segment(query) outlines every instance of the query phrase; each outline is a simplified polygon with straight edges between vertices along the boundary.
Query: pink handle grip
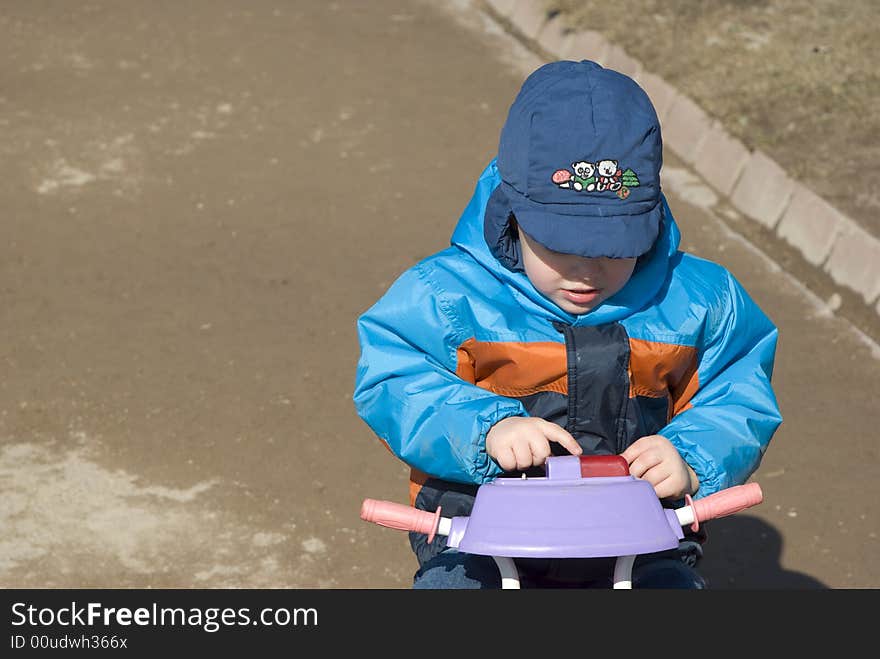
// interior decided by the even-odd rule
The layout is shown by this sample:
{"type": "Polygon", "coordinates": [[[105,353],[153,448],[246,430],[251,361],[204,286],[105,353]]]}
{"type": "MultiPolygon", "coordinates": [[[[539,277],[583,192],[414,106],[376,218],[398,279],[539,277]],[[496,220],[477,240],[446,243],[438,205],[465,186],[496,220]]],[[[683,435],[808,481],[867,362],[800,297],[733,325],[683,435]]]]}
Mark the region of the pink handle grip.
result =
{"type": "Polygon", "coordinates": [[[755,505],[760,504],[763,500],[763,493],[758,483],[750,483],[744,485],[736,486],[726,489],[691,503],[694,512],[695,524],[704,521],[730,515],[755,505]]]}
{"type": "Polygon", "coordinates": [[[440,517],[440,507],[433,514],[412,507],[388,501],[364,499],[361,510],[361,519],[383,526],[400,530],[412,531],[428,535],[428,544],[432,541],[438,526],[440,517]]]}

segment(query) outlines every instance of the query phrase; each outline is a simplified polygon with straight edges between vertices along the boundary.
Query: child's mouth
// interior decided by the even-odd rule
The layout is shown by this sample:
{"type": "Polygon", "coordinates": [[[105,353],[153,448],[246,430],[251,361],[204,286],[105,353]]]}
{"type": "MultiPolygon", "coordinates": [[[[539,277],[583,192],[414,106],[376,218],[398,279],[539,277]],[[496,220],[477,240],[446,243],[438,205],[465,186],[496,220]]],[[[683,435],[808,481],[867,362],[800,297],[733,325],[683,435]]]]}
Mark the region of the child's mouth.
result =
{"type": "Polygon", "coordinates": [[[601,293],[601,289],[563,289],[563,295],[571,302],[582,305],[591,303],[597,299],[601,293]]]}

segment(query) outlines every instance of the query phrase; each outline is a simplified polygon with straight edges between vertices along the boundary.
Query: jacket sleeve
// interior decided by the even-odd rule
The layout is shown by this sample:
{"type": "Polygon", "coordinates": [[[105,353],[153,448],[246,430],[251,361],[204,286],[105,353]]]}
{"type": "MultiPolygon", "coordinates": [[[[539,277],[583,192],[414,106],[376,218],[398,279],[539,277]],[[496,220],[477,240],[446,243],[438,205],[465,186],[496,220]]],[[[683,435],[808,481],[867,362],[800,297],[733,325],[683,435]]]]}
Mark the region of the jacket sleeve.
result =
{"type": "Polygon", "coordinates": [[[358,364],[353,398],[358,414],[386,444],[393,453],[410,466],[436,477],[457,482],[483,484],[504,472],[485,450],[486,434],[493,424],[508,416],[528,416],[520,401],[496,395],[456,376],[457,347],[467,338],[451,307],[438,295],[418,265],[403,274],[380,300],[358,319],[358,332],[361,352],[358,364]]]}
{"type": "Polygon", "coordinates": [[[659,432],[673,443],[698,476],[701,484],[694,498],[700,498],[726,488],[744,483],[758,467],[772,437],[782,419],[771,384],[778,330],[728,272],[726,282],[722,281],[721,302],[709,313],[707,333],[700,354],[697,372],[698,388],[685,409],[672,418],[669,424],[659,432]]]}

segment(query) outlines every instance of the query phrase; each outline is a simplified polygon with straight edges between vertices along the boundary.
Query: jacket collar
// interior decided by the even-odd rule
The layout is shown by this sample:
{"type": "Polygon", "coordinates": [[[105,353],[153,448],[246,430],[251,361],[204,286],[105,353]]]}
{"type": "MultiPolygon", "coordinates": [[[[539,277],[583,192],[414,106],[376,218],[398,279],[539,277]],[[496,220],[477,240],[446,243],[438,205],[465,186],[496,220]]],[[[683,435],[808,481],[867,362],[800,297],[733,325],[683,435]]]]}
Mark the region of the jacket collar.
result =
{"type": "Polygon", "coordinates": [[[640,258],[632,277],[623,289],[587,314],[575,316],[564,311],[536,290],[522,270],[519,248],[511,234],[508,218],[499,217],[491,202],[492,194],[501,182],[494,158],[480,176],[473,196],[464,211],[452,235],[451,244],[467,253],[494,276],[510,286],[515,296],[526,311],[576,326],[601,324],[621,320],[641,309],[660,291],[668,277],[671,261],[678,251],[680,233],[665,198],[661,193],[663,216],[660,234],[651,250],[640,258]]]}

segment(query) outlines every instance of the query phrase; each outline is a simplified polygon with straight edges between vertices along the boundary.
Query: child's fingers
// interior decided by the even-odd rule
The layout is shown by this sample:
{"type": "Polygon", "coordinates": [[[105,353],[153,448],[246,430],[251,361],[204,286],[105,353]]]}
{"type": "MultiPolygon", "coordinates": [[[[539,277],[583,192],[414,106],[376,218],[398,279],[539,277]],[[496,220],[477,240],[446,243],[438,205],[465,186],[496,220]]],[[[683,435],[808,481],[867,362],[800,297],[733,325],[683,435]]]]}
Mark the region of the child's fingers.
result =
{"type": "Polygon", "coordinates": [[[532,452],[530,444],[527,442],[518,442],[513,445],[512,449],[515,456],[515,467],[519,470],[524,470],[533,466],[532,452]]]}
{"type": "Polygon", "coordinates": [[[546,460],[551,454],[549,442],[544,436],[536,436],[531,439],[530,444],[532,459],[532,466],[538,466],[543,465],[546,460]]]}
{"type": "Polygon", "coordinates": [[[495,458],[501,468],[507,471],[511,471],[515,469],[517,465],[516,455],[511,447],[506,448],[501,450],[495,458]]]}
{"type": "Polygon", "coordinates": [[[654,436],[646,436],[638,439],[625,449],[620,455],[630,464],[635,460],[643,453],[655,447],[654,436]]]}
{"type": "Polygon", "coordinates": [[[630,474],[638,478],[642,478],[646,480],[650,480],[647,476],[648,472],[663,462],[661,455],[656,452],[650,451],[645,451],[640,454],[630,463],[629,468],[630,474]]]}
{"type": "Polygon", "coordinates": [[[676,487],[676,484],[673,471],[664,464],[660,464],[645,472],[641,478],[652,485],[658,498],[664,498],[672,494],[676,487]]]}
{"type": "Polygon", "coordinates": [[[674,495],[678,495],[680,488],[676,487],[678,485],[671,474],[659,482],[653,484],[655,492],[660,499],[670,497],[674,495]]]}
{"type": "Polygon", "coordinates": [[[620,455],[631,465],[641,454],[650,449],[648,442],[641,442],[641,440],[637,440],[623,451],[620,455]]]}
{"type": "Polygon", "coordinates": [[[573,455],[581,455],[582,449],[572,435],[562,427],[552,422],[546,422],[544,426],[544,432],[545,436],[548,440],[556,442],[560,444],[573,455]]]}
{"type": "Polygon", "coordinates": [[[632,464],[633,462],[638,456],[640,452],[636,442],[625,449],[620,455],[625,459],[628,464],[632,464]]]}

